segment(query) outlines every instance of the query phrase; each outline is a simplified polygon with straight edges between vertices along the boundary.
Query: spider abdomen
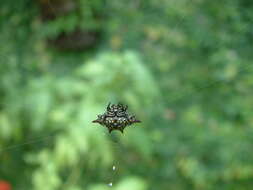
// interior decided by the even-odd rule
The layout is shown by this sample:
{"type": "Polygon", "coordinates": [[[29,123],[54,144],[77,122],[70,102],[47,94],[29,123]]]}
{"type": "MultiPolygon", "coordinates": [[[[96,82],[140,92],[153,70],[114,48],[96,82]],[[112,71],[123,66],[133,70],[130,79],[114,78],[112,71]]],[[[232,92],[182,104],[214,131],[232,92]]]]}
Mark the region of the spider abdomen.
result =
{"type": "Polygon", "coordinates": [[[126,112],[127,110],[127,106],[123,106],[122,104],[115,105],[115,104],[112,105],[108,104],[107,108],[107,112],[102,115],[98,115],[98,119],[93,121],[94,122],[98,123],[108,128],[109,132],[110,132],[113,130],[119,130],[123,133],[125,127],[134,123],[136,123],[141,122],[134,117],[136,116],[130,115],[126,112]]]}

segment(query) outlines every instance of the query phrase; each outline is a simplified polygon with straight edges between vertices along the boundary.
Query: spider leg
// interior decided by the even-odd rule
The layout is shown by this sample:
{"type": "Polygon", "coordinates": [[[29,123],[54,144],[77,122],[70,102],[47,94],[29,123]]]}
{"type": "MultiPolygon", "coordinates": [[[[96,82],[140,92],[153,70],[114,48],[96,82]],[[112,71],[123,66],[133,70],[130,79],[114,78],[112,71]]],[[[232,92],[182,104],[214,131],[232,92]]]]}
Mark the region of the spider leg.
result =
{"type": "Polygon", "coordinates": [[[141,123],[141,121],[136,119],[132,122],[137,123],[141,123]]]}
{"type": "Polygon", "coordinates": [[[111,108],[111,103],[109,101],[109,104],[107,106],[107,110],[108,112],[111,108]]]}
{"type": "Polygon", "coordinates": [[[98,119],[94,120],[93,119],[92,123],[100,123],[100,120],[98,119]]]}
{"type": "Polygon", "coordinates": [[[114,128],[108,128],[109,133],[111,133],[113,129],[114,128]]]}
{"type": "Polygon", "coordinates": [[[118,129],[120,130],[123,135],[124,131],[124,127],[118,129]]]}

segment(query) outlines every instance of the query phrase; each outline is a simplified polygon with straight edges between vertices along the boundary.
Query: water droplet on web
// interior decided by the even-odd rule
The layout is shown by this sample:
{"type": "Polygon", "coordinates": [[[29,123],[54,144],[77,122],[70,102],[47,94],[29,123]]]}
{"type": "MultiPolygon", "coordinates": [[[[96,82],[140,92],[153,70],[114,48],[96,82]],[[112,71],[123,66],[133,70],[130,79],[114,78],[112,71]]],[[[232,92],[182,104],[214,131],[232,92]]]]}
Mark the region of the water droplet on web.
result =
{"type": "Polygon", "coordinates": [[[116,167],[114,166],[111,168],[114,170],[116,170],[116,167]]]}
{"type": "Polygon", "coordinates": [[[108,186],[112,187],[112,183],[109,183],[108,186]]]}

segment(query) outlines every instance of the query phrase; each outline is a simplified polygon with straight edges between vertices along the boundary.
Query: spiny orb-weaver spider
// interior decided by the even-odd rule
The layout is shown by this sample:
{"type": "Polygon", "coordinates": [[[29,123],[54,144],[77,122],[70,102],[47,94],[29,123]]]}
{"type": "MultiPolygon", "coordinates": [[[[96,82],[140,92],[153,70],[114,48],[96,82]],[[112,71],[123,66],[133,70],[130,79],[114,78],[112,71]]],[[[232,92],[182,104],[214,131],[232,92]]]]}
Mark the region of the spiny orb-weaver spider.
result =
{"type": "Polygon", "coordinates": [[[105,113],[101,115],[98,115],[98,118],[95,120],[91,122],[95,123],[99,123],[99,124],[108,128],[110,134],[113,130],[118,130],[122,132],[123,133],[125,127],[126,127],[133,124],[134,123],[140,123],[141,121],[137,119],[136,118],[134,115],[131,115],[127,113],[128,106],[124,106],[122,103],[114,104],[109,103],[107,107],[107,109],[105,113]]]}

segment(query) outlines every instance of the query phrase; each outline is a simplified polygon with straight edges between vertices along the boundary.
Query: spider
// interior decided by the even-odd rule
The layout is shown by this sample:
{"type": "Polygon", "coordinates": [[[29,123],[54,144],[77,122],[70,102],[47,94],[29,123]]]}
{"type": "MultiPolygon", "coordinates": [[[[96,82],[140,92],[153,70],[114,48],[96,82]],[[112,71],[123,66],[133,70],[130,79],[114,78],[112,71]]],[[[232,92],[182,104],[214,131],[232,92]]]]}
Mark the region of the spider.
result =
{"type": "Polygon", "coordinates": [[[111,104],[110,102],[107,106],[106,111],[104,114],[100,115],[97,116],[99,117],[95,120],[91,122],[96,123],[98,123],[103,126],[107,127],[110,134],[113,130],[118,130],[122,132],[123,133],[126,126],[132,125],[134,123],[140,123],[141,121],[137,119],[136,118],[134,115],[131,115],[127,113],[128,106],[124,106],[124,105],[120,103],[116,104],[111,104]]]}

